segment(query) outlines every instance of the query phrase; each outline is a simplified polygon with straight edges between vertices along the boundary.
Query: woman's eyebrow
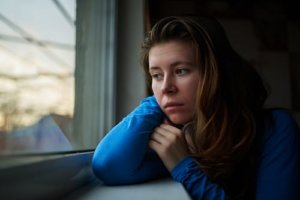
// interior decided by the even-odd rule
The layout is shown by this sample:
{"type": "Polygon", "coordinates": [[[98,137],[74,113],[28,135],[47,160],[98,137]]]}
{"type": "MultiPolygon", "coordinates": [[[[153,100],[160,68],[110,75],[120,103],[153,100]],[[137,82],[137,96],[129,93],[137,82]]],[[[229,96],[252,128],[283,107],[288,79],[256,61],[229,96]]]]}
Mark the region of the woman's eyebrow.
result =
{"type": "Polygon", "coordinates": [[[171,64],[171,67],[175,67],[179,65],[186,65],[190,66],[194,64],[193,63],[188,61],[177,61],[179,62],[175,62],[171,64]]]}
{"type": "Polygon", "coordinates": [[[161,68],[157,66],[150,66],[149,69],[149,71],[155,70],[159,70],[161,68]]]}
{"type": "MultiPolygon", "coordinates": [[[[170,65],[172,68],[180,65],[185,65],[192,66],[193,64],[192,62],[186,61],[177,61],[175,62],[170,64],[170,65]]],[[[158,66],[149,66],[149,71],[154,70],[159,70],[162,69],[158,66]]]]}

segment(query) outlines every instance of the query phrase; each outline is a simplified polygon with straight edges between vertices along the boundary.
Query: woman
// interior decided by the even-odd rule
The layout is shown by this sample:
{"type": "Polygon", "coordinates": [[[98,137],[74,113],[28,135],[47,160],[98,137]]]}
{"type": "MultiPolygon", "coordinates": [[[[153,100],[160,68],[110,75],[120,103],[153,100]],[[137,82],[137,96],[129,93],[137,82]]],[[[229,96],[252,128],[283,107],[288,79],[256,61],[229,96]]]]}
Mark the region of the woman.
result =
{"type": "Polygon", "coordinates": [[[159,21],[145,38],[141,56],[144,69],[151,84],[154,95],[143,100],[140,105],[111,130],[97,146],[93,160],[93,168],[95,173],[104,183],[114,185],[135,183],[170,175],[176,181],[181,182],[193,199],[298,199],[297,186],[299,182],[300,156],[300,147],[299,130],[295,122],[287,112],[282,110],[263,110],[263,104],[268,95],[260,77],[254,69],[232,49],[222,27],[216,20],[196,17],[167,17],[159,21]]]}

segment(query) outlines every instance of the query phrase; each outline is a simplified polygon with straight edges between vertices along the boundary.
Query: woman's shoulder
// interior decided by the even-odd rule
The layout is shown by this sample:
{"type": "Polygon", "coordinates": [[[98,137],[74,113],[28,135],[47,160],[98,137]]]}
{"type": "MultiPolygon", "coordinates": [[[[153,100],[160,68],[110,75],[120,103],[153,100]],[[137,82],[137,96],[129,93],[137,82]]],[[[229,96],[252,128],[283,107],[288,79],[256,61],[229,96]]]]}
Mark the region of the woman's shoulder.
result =
{"type": "Polygon", "coordinates": [[[271,109],[265,110],[265,114],[264,118],[266,123],[267,121],[267,129],[268,127],[276,131],[277,130],[279,131],[285,129],[289,129],[291,128],[297,130],[298,128],[298,126],[294,117],[293,116],[291,111],[287,109],[279,108],[275,108],[277,109],[271,109]]]}
{"type": "Polygon", "coordinates": [[[294,121],[293,114],[292,116],[292,111],[288,109],[282,108],[274,108],[272,109],[268,109],[265,111],[272,113],[270,114],[274,117],[273,118],[277,119],[290,121],[294,121]]]}
{"type": "Polygon", "coordinates": [[[263,142],[264,144],[268,143],[272,146],[278,144],[284,144],[288,145],[288,144],[296,142],[299,146],[300,144],[300,134],[299,127],[297,123],[290,110],[284,109],[267,109],[269,110],[265,110],[264,117],[264,125],[263,142]]]}
{"type": "Polygon", "coordinates": [[[291,112],[285,109],[270,109],[265,111],[264,116],[264,125],[265,123],[264,131],[262,135],[261,147],[258,151],[257,182],[257,187],[256,195],[257,199],[299,199],[297,195],[298,193],[298,187],[300,179],[299,169],[300,165],[300,137],[299,128],[291,112]]]}

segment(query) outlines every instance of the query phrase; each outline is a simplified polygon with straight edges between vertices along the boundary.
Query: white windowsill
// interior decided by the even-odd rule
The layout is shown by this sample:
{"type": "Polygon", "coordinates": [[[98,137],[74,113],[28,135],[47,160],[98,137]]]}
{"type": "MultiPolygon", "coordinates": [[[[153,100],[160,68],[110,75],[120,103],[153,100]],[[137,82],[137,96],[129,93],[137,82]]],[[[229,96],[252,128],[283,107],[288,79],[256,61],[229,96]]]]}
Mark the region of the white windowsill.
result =
{"type": "Polygon", "coordinates": [[[160,179],[162,180],[157,180],[149,182],[139,184],[118,186],[106,186],[99,183],[89,189],[85,192],[78,191],[81,195],[74,193],[70,199],[87,200],[109,199],[110,200],[143,200],[164,200],[168,199],[177,200],[191,200],[188,194],[182,185],[170,179],[160,179]]]}

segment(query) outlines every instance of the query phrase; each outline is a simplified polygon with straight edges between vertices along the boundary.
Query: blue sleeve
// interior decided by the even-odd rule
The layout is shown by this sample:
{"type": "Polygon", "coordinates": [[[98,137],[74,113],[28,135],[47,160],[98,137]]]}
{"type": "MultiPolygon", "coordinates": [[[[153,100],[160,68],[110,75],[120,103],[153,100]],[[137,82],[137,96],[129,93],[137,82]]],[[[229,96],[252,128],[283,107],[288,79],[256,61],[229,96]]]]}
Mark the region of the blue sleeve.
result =
{"type": "Polygon", "coordinates": [[[112,129],[101,141],[96,148],[93,158],[92,164],[95,175],[106,184],[111,185],[131,184],[148,180],[160,177],[163,175],[167,174],[167,171],[157,154],[152,151],[148,148],[148,144],[150,136],[154,129],[163,122],[164,115],[156,101],[155,97],[151,96],[143,100],[140,105],[112,129]]]}
{"type": "Polygon", "coordinates": [[[257,183],[256,200],[263,200],[268,199],[277,200],[287,199],[292,200],[299,200],[300,198],[299,194],[300,172],[300,136],[299,129],[295,121],[287,112],[279,111],[272,111],[272,125],[268,127],[263,137],[262,150],[259,159],[259,164],[257,173],[257,183]]]}
{"type": "Polygon", "coordinates": [[[171,173],[174,180],[183,184],[183,185],[192,198],[194,200],[221,200],[228,199],[225,194],[223,188],[214,183],[210,181],[206,175],[202,172],[198,165],[193,159],[192,157],[188,156],[178,164],[174,168],[171,173]]]}

